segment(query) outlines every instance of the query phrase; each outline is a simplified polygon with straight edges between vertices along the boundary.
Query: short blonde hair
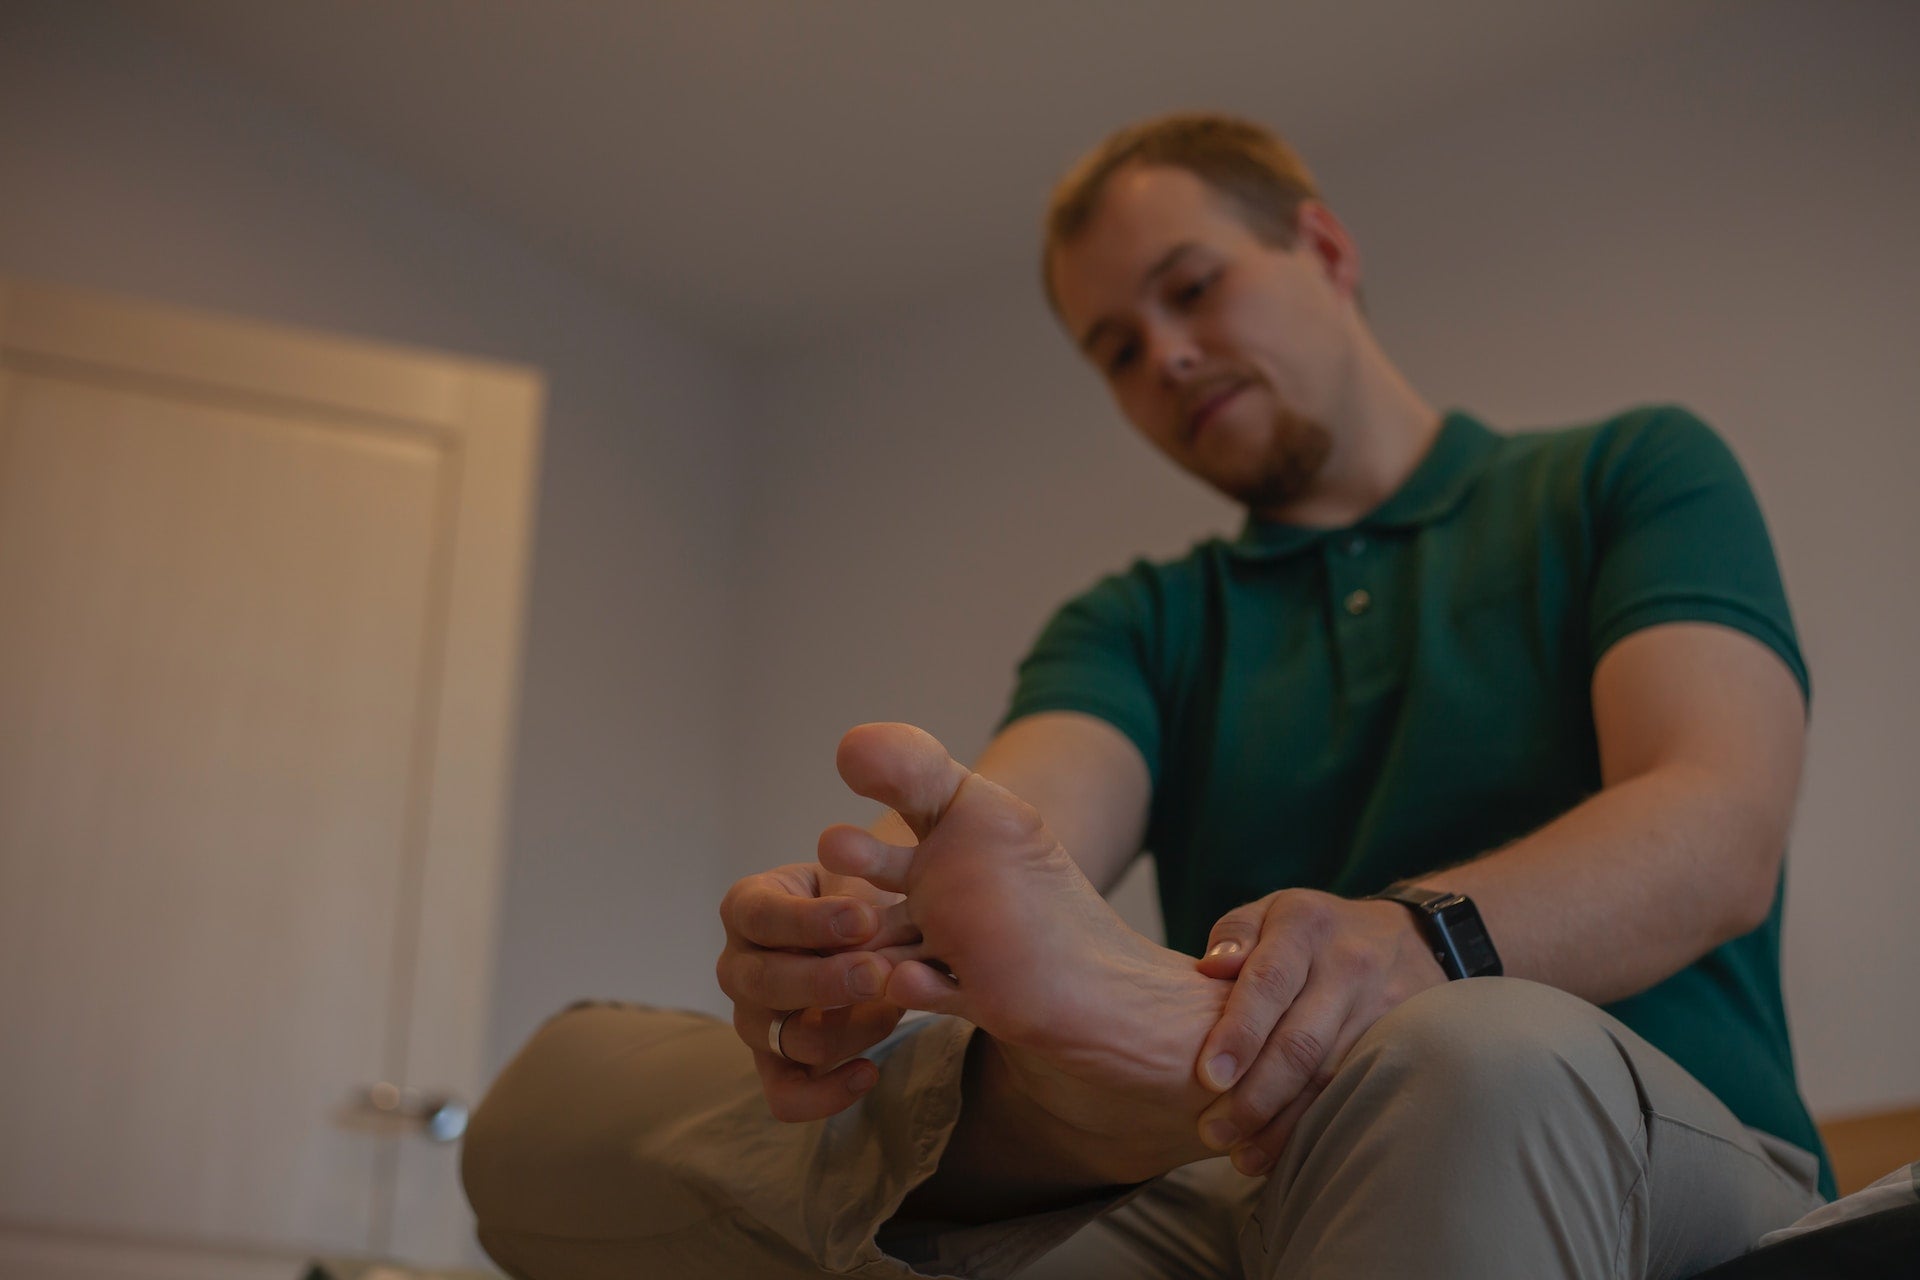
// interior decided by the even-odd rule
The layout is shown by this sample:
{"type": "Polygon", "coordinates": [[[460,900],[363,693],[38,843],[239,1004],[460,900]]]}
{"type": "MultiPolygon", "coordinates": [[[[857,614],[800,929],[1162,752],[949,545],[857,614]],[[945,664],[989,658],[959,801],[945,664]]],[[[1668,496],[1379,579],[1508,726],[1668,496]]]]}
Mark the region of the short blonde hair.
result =
{"type": "Polygon", "coordinates": [[[1257,123],[1221,113],[1186,112],[1152,118],[1116,131],[1072,166],[1054,188],[1045,214],[1041,274],[1048,301],[1057,308],[1049,270],[1055,251],[1081,234],[1095,213],[1108,181],[1122,168],[1132,164],[1178,168],[1192,173],[1228,199],[1258,237],[1278,247],[1291,248],[1297,233],[1299,205],[1319,196],[1318,188],[1302,160],[1282,138],[1257,123]]]}

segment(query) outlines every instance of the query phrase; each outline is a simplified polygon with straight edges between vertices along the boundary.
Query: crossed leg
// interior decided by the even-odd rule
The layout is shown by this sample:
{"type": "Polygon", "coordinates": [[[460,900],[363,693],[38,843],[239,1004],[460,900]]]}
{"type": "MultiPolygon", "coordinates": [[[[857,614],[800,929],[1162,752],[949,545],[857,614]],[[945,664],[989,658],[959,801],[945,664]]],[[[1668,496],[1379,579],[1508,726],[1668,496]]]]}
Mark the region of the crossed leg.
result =
{"type": "MultiPolygon", "coordinates": [[[[1590,1003],[1536,983],[1488,978],[1427,991],[1383,1018],[1350,1055],[1255,1198],[1239,1235],[1244,1274],[1260,1276],[1453,1275],[1679,1276],[1732,1254],[1810,1205],[1811,1158],[1745,1127],[1711,1093],[1659,1051],[1590,1003]]],[[[935,740],[908,725],[865,725],[843,738],[838,765],[850,788],[898,810],[920,839],[913,849],[895,848],[849,826],[822,835],[822,864],[906,895],[897,908],[921,940],[897,953],[889,999],[973,1021],[1047,1113],[1068,1119],[1090,1145],[1132,1135],[1135,1175],[1148,1178],[1209,1156],[1194,1137],[1194,1117],[1211,1097],[1195,1079],[1197,1047],[1219,1014],[1225,986],[1198,975],[1190,958],[1159,948],[1126,926],[1098,895],[1029,805],[951,760],[935,740]]]]}
{"type": "MultiPolygon", "coordinates": [[[[840,770],[853,789],[898,810],[920,838],[913,850],[884,846],[851,827],[822,834],[822,861],[903,893],[890,999],[967,1018],[988,1034],[942,1019],[895,1039],[874,1092],[841,1116],[800,1126],[768,1118],[749,1057],[728,1025],[693,1015],[600,1007],[556,1017],[512,1063],[474,1115],[463,1174],[489,1251],[514,1275],[539,1280],[655,1274],[797,1278],[827,1275],[1011,1274],[1096,1216],[1105,1203],[952,1231],[936,1222],[920,1234],[918,1255],[880,1242],[910,1192],[951,1171],[962,1132],[982,1095],[962,1092],[960,1061],[985,1044],[1025,1099],[1123,1183],[1202,1159],[1193,1121],[1211,1096],[1194,1077],[1197,1049],[1224,1004],[1224,986],[1130,930],[1102,901],[1029,806],[953,762],[932,738],[904,726],[862,726],[842,742],[840,770]]],[[[1537,984],[1486,978],[1424,992],[1381,1020],[1352,1053],[1238,1223],[1239,1273],[1268,1280],[1370,1275],[1687,1276],[1811,1207],[1812,1157],[1750,1132],[1673,1062],[1592,1006],[1537,984]]],[[[983,1145],[1018,1165],[1035,1157],[1034,1135],[1015,1132],[983,1145]]],[[[1193,1255],[1234,1275],[1216,1243],[1193,1255]]],[[[1146,1192],[1183,1190],[1191,1170],[1146,1192]]],[[[1171,1240],[1151,1222],[1136,1239],[1171,1240]]],[[[1170,1263],[1147,1274],[1192,1274],[1170,1263]]]]}

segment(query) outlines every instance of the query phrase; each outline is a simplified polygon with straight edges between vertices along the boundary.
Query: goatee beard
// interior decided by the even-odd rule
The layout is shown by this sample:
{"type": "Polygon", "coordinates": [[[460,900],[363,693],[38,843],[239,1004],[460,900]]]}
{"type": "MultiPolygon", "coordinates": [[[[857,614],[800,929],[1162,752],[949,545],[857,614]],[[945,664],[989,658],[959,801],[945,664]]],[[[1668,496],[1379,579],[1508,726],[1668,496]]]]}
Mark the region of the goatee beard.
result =
{"type": "Polygon", "coordinates": [[[1320,423],[1304,417],[1285,412],[1277,414],[1271,444],[1258,474],[1248,482],[1234,487],[1230,495],[1255,513],[1286,506],[1305,496],[1324,467],[1332,449],[1332,433],[1320,423]]]}

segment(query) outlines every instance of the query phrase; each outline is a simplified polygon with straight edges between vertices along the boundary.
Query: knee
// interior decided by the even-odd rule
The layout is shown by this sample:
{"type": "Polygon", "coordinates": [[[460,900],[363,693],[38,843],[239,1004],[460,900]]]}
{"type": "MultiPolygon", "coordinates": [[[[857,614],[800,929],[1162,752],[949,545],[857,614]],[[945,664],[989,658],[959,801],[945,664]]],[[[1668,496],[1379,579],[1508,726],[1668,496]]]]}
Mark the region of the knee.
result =
{"type": "Polygon", "coordinates": [[[1468,1123],[1524,1122],[1528,1115],[1559,1108],[1570,1096],[1607,1098],[1626,1124],[1638,1113],[1638,1096],[1631,1073],[1607,1029],[1608,1016],[1588,1002],[1543,984],[1507,978],[1482,978],[1443,984],[1410,999],[1382,1018],[1358,1043],[1343,1070],[1358,1069],[1372,1077],[1372,1090],[1388,1089],[1396,1099],[1424,1101],[1468,1123]]]}
{"type": "Polygon", "coordinates": [[[482,1229],[576,1236],[634,1229],[634,1218],[695,1219],[711,1210],[698,1196],[667,1184],[649,1154],[675,1120],[727,1090],[756,1089],[751,1059],[728,1025],[702,1015],[624,1005],[582,1005],[568,1010],[545,1023],[500,1074],[474,1112],[461,1151],[461,1182],[482,1229]]]}

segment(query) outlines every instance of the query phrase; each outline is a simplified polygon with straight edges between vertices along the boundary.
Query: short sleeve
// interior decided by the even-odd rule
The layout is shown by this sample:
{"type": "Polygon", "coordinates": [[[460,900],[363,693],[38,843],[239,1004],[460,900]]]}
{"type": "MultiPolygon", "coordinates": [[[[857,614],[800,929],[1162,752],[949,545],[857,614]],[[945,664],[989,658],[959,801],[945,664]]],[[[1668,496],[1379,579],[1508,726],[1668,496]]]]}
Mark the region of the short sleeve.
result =
{"type": "Polygon", "coordinates": [[[1108,576],[1057,609],[1019,667],[1009,709],[999,724],[1002,728],[1023,717],[1046,711],[1076,711],[1107,720],[1138,747],[1157,787],[1161,764],[1161,718],[1152,675],[1158,644],[1158,593],[1151,564],[1140,560],[1127,573],[1108,576]]]}
{"type": "Polygon", "coordinates": [[[1612,645],[1637,630],[1664,623],[1686,621],[1715,623],[1739,630],[1775,651],[1808,696],[1811,689],[1771,542],[1756,499],[1732,451],[1709,426],[1683,408],[1663,406],[1624,418],[1599,440],[1588,480],[1595,518],[1596,557],[1589,601],[1591,659],[1596,663],[1612,645]]]}

